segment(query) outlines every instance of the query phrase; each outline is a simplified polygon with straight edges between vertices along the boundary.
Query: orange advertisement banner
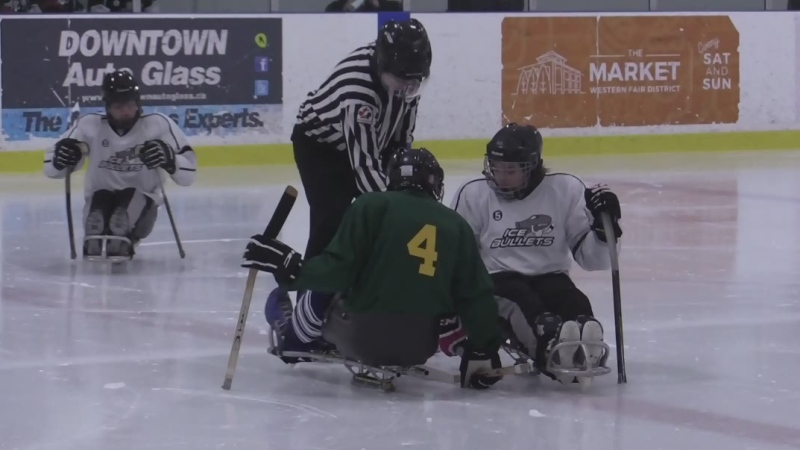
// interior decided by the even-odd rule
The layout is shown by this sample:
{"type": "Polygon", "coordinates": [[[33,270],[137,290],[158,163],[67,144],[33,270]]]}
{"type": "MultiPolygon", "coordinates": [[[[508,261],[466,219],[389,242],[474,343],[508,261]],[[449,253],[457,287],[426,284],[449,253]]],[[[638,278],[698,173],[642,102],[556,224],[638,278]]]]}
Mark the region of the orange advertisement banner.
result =
{"type": "Polygon", "coordinates": [[[739,33],[728,16],[597,16],[593,17],[507,17],[502,24],[502,101],[503,123],[513,122],[532,124],[541,128],[558,128],[737,123],[739,115],[740,85],[739,56],[739,33]]]}

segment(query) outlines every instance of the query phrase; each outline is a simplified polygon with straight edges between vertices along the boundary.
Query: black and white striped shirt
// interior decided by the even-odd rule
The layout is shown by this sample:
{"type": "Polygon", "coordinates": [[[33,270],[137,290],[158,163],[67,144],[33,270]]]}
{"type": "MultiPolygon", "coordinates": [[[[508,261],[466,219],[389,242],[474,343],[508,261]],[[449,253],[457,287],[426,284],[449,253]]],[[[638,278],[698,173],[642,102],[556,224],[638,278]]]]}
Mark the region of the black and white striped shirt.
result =
{"type": "Polygon", "coordinates": [[[395,96],[389,96],[371,67],[371,61],[376,49],[373,42],[352,52],[336,66],[333,72],[317,90],[311,92],[301,106],[297,117],[299,126],[307,135],[321,143],[330,144],[340,151],[348,151],[358,189],[362,192],[381,191],[386,190],[386,179],[382,169],[382,158],[387,157],[386,152],[412,144],[419,98],[411,100],[395,96]]]}

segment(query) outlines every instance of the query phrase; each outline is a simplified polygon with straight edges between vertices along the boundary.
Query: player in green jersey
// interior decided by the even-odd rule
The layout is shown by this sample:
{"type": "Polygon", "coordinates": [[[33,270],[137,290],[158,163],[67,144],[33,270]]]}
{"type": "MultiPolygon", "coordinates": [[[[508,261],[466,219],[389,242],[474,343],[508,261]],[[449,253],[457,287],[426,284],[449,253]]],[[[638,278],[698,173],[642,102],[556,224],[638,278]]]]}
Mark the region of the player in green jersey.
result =
{"type": "Polygon", "coordinates": [[[425,361],[435,353],[440,319],[454,313],[461,319],[468,336],[461,350],[461,387],[486,388],[498,381],[500,377],[485,375],[481,369],[500,368],[498,351],[502,338],[497,318],[498,313],[491,280],[479,254],[472,229],[460,215],[441,203],[444,173],[433,155],[426,149],[399,150],[390,160],[387,169],[388,191],[363,194],[350,207],[332,241],[321,254],[306,261],[295,251],[280,241],[259,235],[253,237],[247,247],[244,266],[272,273],[282,289],[275,289],[269,296],[265,310],[267,320],[279,338],[275,353],[288,363],[302,362],[296,358],[281,356],[285,352],[306,352],[323,351],[331,345],[323,339],[323,330],[334,298],[340,298],[341,306],[351,315],[375,318],[352,326],[370,330],[368,342],[345,342],[345,345],[369,346],[373,355],[383,350],[390,354],[415,355],[400,359],[425,361]],[[432,348],[429,344],[409,344],[435,329],[432,348]],[[298,305],[294,309],[285,290],[298,290],[298,305]]]}

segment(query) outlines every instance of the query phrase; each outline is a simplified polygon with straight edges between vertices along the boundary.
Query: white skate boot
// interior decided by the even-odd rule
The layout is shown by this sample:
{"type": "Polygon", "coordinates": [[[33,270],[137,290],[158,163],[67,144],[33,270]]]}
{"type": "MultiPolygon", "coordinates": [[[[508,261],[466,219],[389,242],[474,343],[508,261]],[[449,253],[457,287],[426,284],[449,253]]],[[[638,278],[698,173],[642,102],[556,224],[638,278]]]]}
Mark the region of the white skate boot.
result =
{"type": "MultiPolygon", "coordinates": [[[[576,358],[580,366],[585,366],[585,370],[589,371],[600,368],[607,358],[608,353],[606,344],[604,344],[604,338],[602,325],[595,318],[586,316],[579,316],[578,321],[582,324],[580,340],[582,344],[576,358]]],[[[578,376],[577,378],[579,383],[583,389],[588,388],[591,384],[593,376],[578,376]]]]}
{"type": "Polygon", "coordinates": [[[102,240],[98,239],[93,239],[90,237],[102,236],[105,228],[105,222],[102,211],[98,210],[93,210],[88,214],[85,225],[85,236],[91,239],[85,239],[83,252],[85,257],[99,257],[102,252],[102,240]]]}
{"type": "Polygon", "coordinates": [[[555,340],[551,341],[551,348],[548,354],[548,360],[550,369],[562,384],[570,384],[574,382],[575,376],[566,372],[576,368],[576,356],[580,347],[581,332],[579,324],[575,321],[568,321],[562,323],[556,336],[555,340]]]}
{"type": "Polygon", "coordinates": [[[130,227],[128,214],[126,209],[119,207],[113,211],[109,221],[109,228],[113,236],[126,239],[116,239],[108,241],[106,250],[108,257],[130,257],[132,252],[131,244],[127,237],[130,232],[130,227]]]}

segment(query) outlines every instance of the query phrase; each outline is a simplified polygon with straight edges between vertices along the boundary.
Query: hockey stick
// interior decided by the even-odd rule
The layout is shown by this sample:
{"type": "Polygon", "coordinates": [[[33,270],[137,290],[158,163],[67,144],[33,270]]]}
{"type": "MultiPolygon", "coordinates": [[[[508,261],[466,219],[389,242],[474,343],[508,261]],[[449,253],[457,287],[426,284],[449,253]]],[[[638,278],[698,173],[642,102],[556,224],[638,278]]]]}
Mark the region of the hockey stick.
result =
{"type": "Polygon", "coordinates": [[[609,215],[607,212],[602,212],[601,217],[608,245],[610,256],[612,272],[612,282],[616,346],[618,380],[618,384],[627,383],[624,355],[623,324],[622,322],[621,299],[621,294],[617,245],[617,241],[614,232],[613,224],[609,215]]]}
{"type": "MultiPolygon", "coordinates": [[[[222,388],[226,390],[230,390],[237,363],[245,326],[248,315],[258,270],[251,268],[249,271],[239,316],[236,328],[226,373],[222,388]]],[[[277,205],[272,217],[269,222],[264,232],[264,236],[271,238],[276,238],[283,226],[296,200],[298,194],[296,189],[291,186],[287,186],[277,205]]]]}
{"type": "MultiPolygon", "coordinates": [[[[70,246],[71,259],[75,260],[77,256],[74,237],[74,228],[72,212],[71,191],[71,175],[75,167],[67,167],[67,170],[65,180],[65,189],[66,203],[68,227],[70,246]]],[[[89,152],[88,144],[84,142],[79,142],[78,146],[79,146],[81,153],[81,158],[85,158],[89,152]]]]}
{"type": "MultiPolygon", "coordinates": [[[[508,375],[524,375],[535,371],[534,367],[528,363],[522,363],[518,364],[515,364],[511,366],[505,366],[498,368],[480,370],[478,373],[488,376],[502,377],[508,375]]],[[[459,357],[463,357],[464,347],[459,345],[455,353],[459,357]]],[[[459,385],[460,381],[460,373],[453,375],[453,382],[459,385]]]]}
{"type": "Polygon", "coordinates": [[[163,181],[161,178],[160,172],[158,175],[159,185],[164,202],[165,206],[171,225],[181,259],[185,259],[185,254],[178,232],[173,215],[166,193],[164,187],[163,181]]]}
{"type": "MultiPolygon", "coordinates": [[[[159,186],[164,203],[176,242],[181,259],[185,259],[185,253],[181,242],[172,211],[164,186],[160,171],[157,174],[159,186]]],[[[143,162],[144,145],[137,145],[135,152],[143,162]]]]}
{"type": "Polygon", "coordinates": [[[66,206],[68,229],[71,259],[75,260],[77,256],[74,235],[74,231],[71,196],[71,181],[72,167],[68,167],[65,179],[65,186],[66,206]]]}

